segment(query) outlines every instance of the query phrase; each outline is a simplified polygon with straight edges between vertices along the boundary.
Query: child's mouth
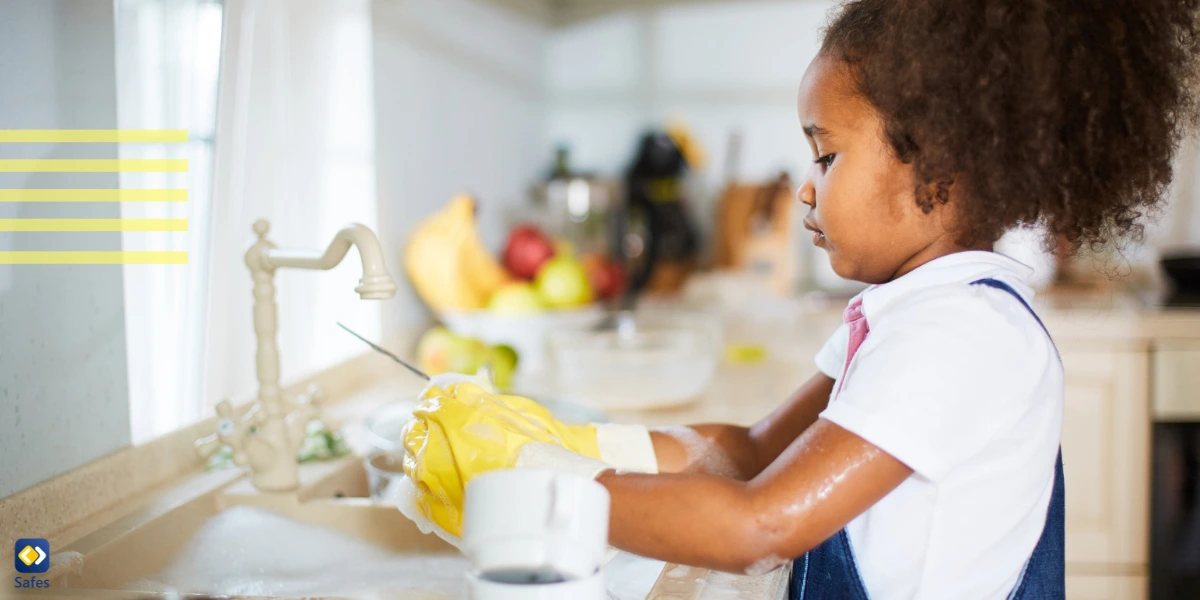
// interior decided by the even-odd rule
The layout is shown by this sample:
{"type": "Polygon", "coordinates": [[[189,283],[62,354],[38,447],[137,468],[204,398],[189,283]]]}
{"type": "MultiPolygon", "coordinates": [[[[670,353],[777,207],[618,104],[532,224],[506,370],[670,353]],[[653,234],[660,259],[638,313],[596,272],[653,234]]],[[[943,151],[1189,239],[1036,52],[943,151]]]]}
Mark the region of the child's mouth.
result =
{"type": "Polygon", "coordinates": [[[820,247],[825,246],[825,235],[823,232],[813,221],[806,217],[803,221],[804,228],[813,232],[812,240],[814,245],[820,247]]]}

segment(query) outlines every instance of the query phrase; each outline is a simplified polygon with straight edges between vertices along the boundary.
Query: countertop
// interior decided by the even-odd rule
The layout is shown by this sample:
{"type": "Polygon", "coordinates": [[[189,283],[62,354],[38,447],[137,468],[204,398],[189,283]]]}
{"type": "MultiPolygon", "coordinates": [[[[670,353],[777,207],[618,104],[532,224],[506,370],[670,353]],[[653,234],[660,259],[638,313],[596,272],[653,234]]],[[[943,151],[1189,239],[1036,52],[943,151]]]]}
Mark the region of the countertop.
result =
{"type": "MultiPolygon", "coordinates": [[[[215,417],[147,443],[125,449],[33,487],[0,500],[0,538],[13,539],[35,532],[48,538],[53,546],[62,547],[125,515],[138,503],[165,488],[206,476],[191,444],[215,430],[215,417]]],[[[770,412],[816,370],[811,357],[839,323],[844,300],[816,301],[810,298],[777,302],[771,311],[725,313],[727,341],[760,342],[769,350],[766,360],[751,364],[722,363],[714,382],[700,398],[688,404],[662,410],[613,413],[607,417],[614,422],[638,422],[653,426],[705,422],[726,422],[748,425],[770,412]]],[[[1041,294],[1034,304],[1063,353],[1123,348],[1151,349],[1160,344],[1200,344],[1200,310],[1153,308],[1135,298],[1116,293],[1071,295],[1041,294]]],[[[287,388],[293,394],[316,382],[324,388],[333,414],[344,422],[353,449],[360,453],[367,452],[361,419],[387,401],[414,401],[422,383],[384,358],[369,352],[287,388]]],[[[389,340],[390,347],[410,347],[402,340],[389,340]]]]}

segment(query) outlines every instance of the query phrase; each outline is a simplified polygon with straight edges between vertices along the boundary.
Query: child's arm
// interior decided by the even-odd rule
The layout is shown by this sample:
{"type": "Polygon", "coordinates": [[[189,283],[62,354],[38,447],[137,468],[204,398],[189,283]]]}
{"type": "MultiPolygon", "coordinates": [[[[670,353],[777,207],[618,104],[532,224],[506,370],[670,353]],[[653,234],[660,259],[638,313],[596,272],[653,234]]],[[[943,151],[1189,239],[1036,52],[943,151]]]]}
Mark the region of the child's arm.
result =
{"type": "Polygon", "coordinates": [[[706,444],[691,443],[670,430],[652,431],[651,436],[660,473],[700,472],[722,475],[745,481],[755,477],[772,462],[817,419],[828,403],[835,380],[819,372],[801,386],[786,402],[771,414],[751,427],[716,424],[695,425],[690,427],[706,444]],[[727,472],[716,473],[713,469],[724,468],[727,472]]]}
{"type": "MultiPolygon", "coordinates": [[[[660,560],[733,572],[762,571],[777,567],[818,545],[903,482],[913,472],[907,466],[854,434],[829,421],[818,420],[782,452],[780,458],[747,483],[703,474],[649,475],[606,472],[597,478],[611,493],[610,542],[621,549],[660,560]]],[[[802,411],[781,411],[784,422],[801,423],[802,411]]]]}

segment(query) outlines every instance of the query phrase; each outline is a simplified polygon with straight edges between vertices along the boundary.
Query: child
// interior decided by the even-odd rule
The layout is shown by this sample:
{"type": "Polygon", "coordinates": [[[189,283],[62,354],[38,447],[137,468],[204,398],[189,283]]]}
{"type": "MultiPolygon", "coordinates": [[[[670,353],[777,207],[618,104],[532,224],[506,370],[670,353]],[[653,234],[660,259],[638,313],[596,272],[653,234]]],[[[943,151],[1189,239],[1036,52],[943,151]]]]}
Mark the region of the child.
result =
{"type": "MultiPolygon", "coordinates": [[[[564,469],[595,477],[612,494],[610,543],[647,557],[733,572],[760,573],[793,562],[792,598],[1063,598],[1063,482],[1059,449],[1063,410],[1063,373],[1055,347],[1030,307],[1029,268],[991,250],[996,239],[1013,227],[1036,224],[1076,245],[1096,247],[1141,235],[1140,216],[1157,207],[1171,178],[1172,153],[1195,121],[1196,2],[1191,0],[1104,1],[858,0],[842,5],[825,31],[821,51],[807,68],[799,92],[799,119],[815,160],[797,194],[809,210],[804,223],[839,275],[873,285],[848,304],[845,321],[815,358],[819,371],[775,412],[750,428],[714,424],[651,433],[631,428],[579,430],[539,420],[549,438],[495,447],[520,449],[495,464],[564,469]],[[610,467],[643,464],[639,474],[610,467]]],[[[410,444],[411,460],[419,464],[422,440],[410,444]]]]}

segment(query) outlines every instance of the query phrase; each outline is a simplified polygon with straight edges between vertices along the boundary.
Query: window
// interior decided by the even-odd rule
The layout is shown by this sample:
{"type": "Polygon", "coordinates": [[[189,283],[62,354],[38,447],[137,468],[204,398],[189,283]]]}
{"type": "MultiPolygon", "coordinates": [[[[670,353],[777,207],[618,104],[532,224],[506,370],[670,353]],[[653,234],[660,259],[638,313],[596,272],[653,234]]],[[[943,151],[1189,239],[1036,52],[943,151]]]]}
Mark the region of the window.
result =
{"type": "Polygon", "coordinates": [[[122,218],[187,218],[188,232],[123,233],[124,250],[187,250],[189,265],[125,265],[124,270],[125,312],[132,442],[139,443],[198,419],[205,404],[203,398],[206,292],[208,266],[218,77],[222,29],[222,3],[212,0],[116,0],[115,13],[118,119],[120,129],[186,129],[189,133],[187,144],[145,143],[120,145],[120,158],[172,158],[188,160],[188,173],[121,173],[121,188],[185,188],[189,191],[187,203],[122,203],[122,218]]]}
{"type": "MultiPolygon", "coordinates": [[[[242,255],[253,239],[251,226],[258,218],[270,221],[269,239],[281,247],[322,251],[344,223],[359,222],[377,231],[378,213],[375,188],[375,132],[370,4],[367,0],[309,1],[262,0],[258,2],[226,1],[226,26],[221,69],[212,219],[203,402],[205,411],[222,398],[241,398],[256,392],[255,356],[256,342],[252,320],[252,283],[242,255]]],[[[366,336],[379,339],[384,303],[361,300],[353,290],[363,272],[355,250],[328,273],[281,269],[275,275],[281,381],[285,384],[363,352],[363,346],[334,325],[339,320],[366,336]]],[[[393,276],[399,276],[393,256],[386,257],[393,276]]]]}
{"type": "MultiPolygon", "coordinates": [[[[188,129],[188,144],[124,144],[122,158],[187,158],[187,174],[121,174],[123,188],[188,188],[188,203],[123,204],[123,217],[188,218],[188,233],[125,233],[125,249],[187,250],[189,265],[129,266],[124,269],[132,440],[137,444],[205,417],[221,398],[244,399],[257,390],[250,276],[243,259],[255,219],[271,221],[270,239],[281,247],[323,250],[343,224],[356,221],[374,229],[378,220],[376,200],[370,9],[368,0],[314,1],[116,0],[119,123],[125,129],[188,129]]],[[[333,325],[339,319],[367,336],[380,337],[382,303],[360,300],[353,290],[362,272],[354,253],[328,274],[281,269],[275,277],[282,382],[286,383],[362,352],[363,346],[333,325]]]]}

